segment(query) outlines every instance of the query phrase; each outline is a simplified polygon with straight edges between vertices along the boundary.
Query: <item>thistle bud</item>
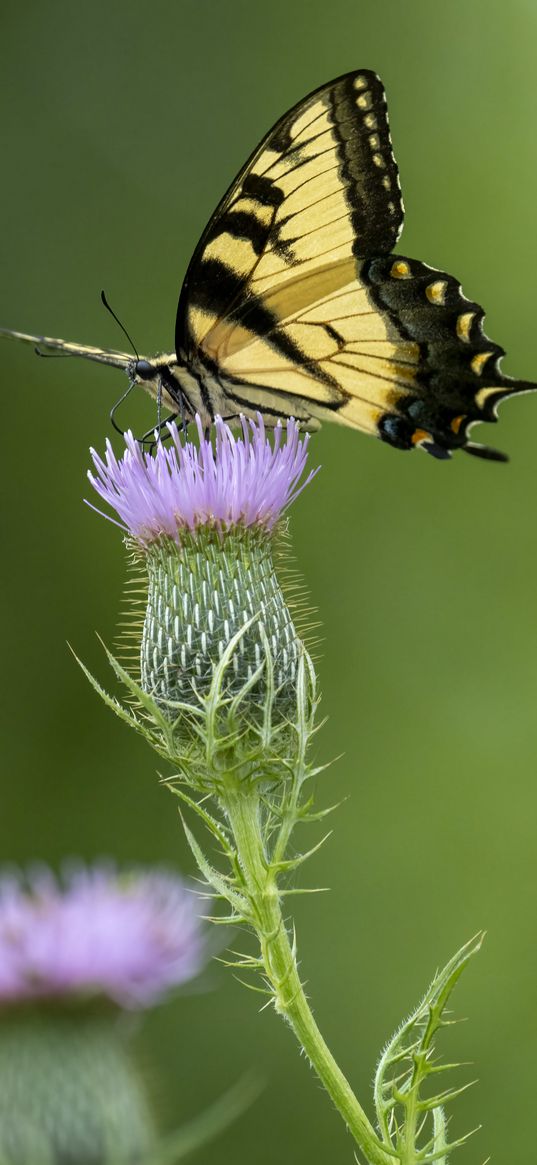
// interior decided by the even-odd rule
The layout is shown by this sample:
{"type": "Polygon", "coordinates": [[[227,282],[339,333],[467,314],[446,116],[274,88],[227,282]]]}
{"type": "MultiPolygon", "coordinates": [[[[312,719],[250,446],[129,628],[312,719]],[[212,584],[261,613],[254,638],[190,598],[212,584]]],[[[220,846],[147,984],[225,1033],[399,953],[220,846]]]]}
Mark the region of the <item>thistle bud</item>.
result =
{"type": "Polygon", "coordinates": [[[141,646],[140,670],[142,687],[166,708],[172,708],[179,701],[195,703],[197,694],[206,695],[210,689],[215,669],[233,638],[240,635],[226,677],[226,690],[231,694],[237,693],[260,673],[254,696],[264,690],[265,643],[269,647],[278,702],[288,704],[295,687],[299,641],[274,568],[271,543],[265,532],[255,528],[235,526],[223,538],[219,531],[208,527],[183,535],[180,548],[173,542],[154,547],[147,554],[148,594],[141,646]]]}

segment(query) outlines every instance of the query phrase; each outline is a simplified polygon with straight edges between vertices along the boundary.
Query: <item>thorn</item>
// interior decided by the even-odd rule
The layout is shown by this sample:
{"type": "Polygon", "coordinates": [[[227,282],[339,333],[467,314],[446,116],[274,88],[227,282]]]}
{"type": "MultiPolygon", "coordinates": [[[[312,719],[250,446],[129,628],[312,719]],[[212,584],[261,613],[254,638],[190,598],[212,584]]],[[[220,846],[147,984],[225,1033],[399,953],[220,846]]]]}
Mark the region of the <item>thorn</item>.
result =
{"type": "Polygon", "coordinates": [[[271,1001],[273,1001],[273,992],[265,988],[258,987],[243,980],[235,974],[233,977],[239,983],[243,986],[252,991],[260,994],[267,995],[271,997],[271,1001]]]}

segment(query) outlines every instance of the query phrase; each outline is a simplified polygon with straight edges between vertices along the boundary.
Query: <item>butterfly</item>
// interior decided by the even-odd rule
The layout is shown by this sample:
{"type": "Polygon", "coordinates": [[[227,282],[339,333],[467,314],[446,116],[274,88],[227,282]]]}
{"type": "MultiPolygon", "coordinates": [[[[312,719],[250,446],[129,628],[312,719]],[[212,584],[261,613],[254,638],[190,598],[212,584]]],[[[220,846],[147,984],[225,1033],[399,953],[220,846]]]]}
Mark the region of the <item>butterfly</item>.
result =
{"type": "Polygon", "coordinates": [[[174,352],[149,358],[4,330],[3,334],[55,351],[80,356],[126,370],[130,385],[140,384],[187,424],[198,413],[208,428],[218,413],[228,421],[260,412],[269,425],[292,415],[311,431],[325,420],[334,420],[377,437],[402,451],[418,447],[443,460],[456,449],[491,459],[506,460],[505,454],[468,440],[471,427],[479,421],[495,421],[497,405],[506,395],[537,389],[537,384],[510,378],[499,369],[504,350],[488,339],[483,330],[483,308],[465,297],[455,277],[393,251],[402,227],[404,212],[397,167],[392,150],[385,93],[378,75],[361,69],[323,85],[285,114],[263,139],[221,201],[201,237],[188,268],[178,303],[174,352]]]}

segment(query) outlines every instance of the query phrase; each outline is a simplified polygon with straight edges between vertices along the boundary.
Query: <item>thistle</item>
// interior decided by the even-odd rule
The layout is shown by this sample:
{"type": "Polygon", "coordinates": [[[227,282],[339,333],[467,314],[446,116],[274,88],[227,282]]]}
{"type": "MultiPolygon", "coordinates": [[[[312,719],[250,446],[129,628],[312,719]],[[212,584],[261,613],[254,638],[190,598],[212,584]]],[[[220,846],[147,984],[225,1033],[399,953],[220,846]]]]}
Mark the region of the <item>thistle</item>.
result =
{"type": "Polygon", "coordinates": [[[286,436],[279,425],[271,445],[260,418],[258,424],[243,422],[239,439],[218,419],[214,447],[198,426],[199,445],[182,440],[176,425],[170,425],[171,447],[158,443],[154,456],[142,451],[129,433],[123,458],[119,462],[108,443],[104,461],[93,451],[94,472],[88,476],[97,493],[116,510],[129,542],[135,564],[144,570],[145,591],[137,654],[129,673],[121,673],[135,701],[131,720],[161,753],[176,763],[188,784],[198,789],[217,788],[231,761],[245,779],[272,779],[277,768],[281,778],[281,748],[296,752],[296,712],[299,675],[302,721],[310,717],[312,666],[293,621],[275,565],[285,559],[283,513],[314,475],[304,476],[308,438],[300,438],[297,425],[291,421],[286,436]]]}
{"type": "Polygon", "coordinates": [[[86,672],[93,686],[119,717],[139,731],[176,770],[165,782],[179,800],[186,834],[210,896],[214,894],[230,909],[212,920],[247,928],[255,937],[255,949],[231,954],[228,961],[242,973],[259,977],[253,988],[287,1021],[369,1165],[431,1165],[448,1159],[444,1107],[458,1092],[447,1087],[439,1096],[423,1097],[423,1085],[432,1072],[433,1041],[454,983],[477,943],[465,948],[438,977],[413,1019],[395,1035],[380,1063],[375,1089],[376,1125],[371,1121],[329,1050],[314,1020],[299,974],[295,932],[282,912],[293,872],[313,852],[290,851],[295,825],[324,818],[326,811],[315,813],[307,782],[321,770],[311,762],[309,747],[315,726],[318,699],[314,666],[298,631],[285,576],[285,511],[314,475],[306,472],[308,437],[301,437],[295,421],[277,425],[271,441],[258,415],[257,422],[242,420],[238,438],[217,418],[213,443],[197,420],[197,445],[169,425],[170,447],[157,440],[153,453],[143,452],[130,434],[119,461],[108,443],[104,460],[93,452],[92,486],[115,511],[143,580],[141,621],[132,628],[136,654],[126,668],[108,652],[116,677],[127,687],[128,701],[122,704],[86,672]],[[188,819],[193,814],[212,838],[215,856],[206,854],[188,819]]]}
{"type": "Polygon", "coordinates": [[[123,874],[103,864],[93,868],[73,865],[60,880],[43,866],[24,875],[12,870],[0,875],[0,1159],[3,1165],[49,1165],[66,1160],[76,1165],[149,1163],[156,1159],[159,1139],[144,1081],[132,1058],[122,1017],[126,1011],[143,1011],[163,999],[169,991],[198,974],[205,960],[205,946],[193,896],[175,874],[134,870],[123,874]]]}

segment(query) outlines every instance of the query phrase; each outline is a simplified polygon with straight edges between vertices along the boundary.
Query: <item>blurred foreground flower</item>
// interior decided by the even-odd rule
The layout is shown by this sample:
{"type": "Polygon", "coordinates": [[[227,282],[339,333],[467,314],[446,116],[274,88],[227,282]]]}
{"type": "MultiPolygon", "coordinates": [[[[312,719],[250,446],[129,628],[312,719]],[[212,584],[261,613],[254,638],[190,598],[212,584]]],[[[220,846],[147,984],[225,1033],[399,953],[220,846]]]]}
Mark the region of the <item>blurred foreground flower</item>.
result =
{"type": "Polygon", "coordinates": [[[198,972],[203,965],[204,946],[194,898],[177,876],[167,873],[136,870],[121,875],[108,865],[91,868],[76,867],[61,880],[42,867],[24,877],[12,871],[0,875],[0,1160],[3,1165],[39,1165],[150,1162],[157,1143],[156,1128],[144,1084],[129,1053],[121,1009],[148,1007],[198,972]]]}
{"type": "Polygon", "coordinates": [[[118,874],[112,867],[101,865],[91,868],[75,867],[60,881],[46,868],[30,871],[26,878],[7,873],[0,876],[0,1006],[31,999],[105,998],[125,1008],[147,1007],[158,1001],[166,991],[197,975],[203,963],[203,944],[194,896],[177,876],[165,872],[140,871],[118,874]]]}
{"type": "Polygon", "coordinates": [[[238,438],[217,418],[214,444],[204,435],[198,420],[198,446],[170,425],[171,448],[157,441],[154,454],[144,453],[129,434],[119,462],[108,444],[104,460],[92,453],[96,473],[89,476],[98,493],[116,510],[142,576],[137,581],[139,606],[131,623],[132,656],[126,669],[108,652],[110,664],[130,695],[126,706],[108,694],[86,670],[89,680],[111,709],[125,722],[136,728],[177,770],[167,782],[185,810],[194,813],[216,843],[207,857],[187,822],[184,829],[209,893],[230,905],[227,921],[256,935],[256,950],[233,953],[230,964],[260,977],[256,988],[289,1024],[369,1165],[446,1165],[449,1153],[444,1106],[458,1093],[456,1088],[433,1093],[432,1074],[443,1070],[434,1059],[434,1043],[452,987],[479,942],[470,943],[438,975],[417,1010],[386,1046],[375,1080],[376,1127],[372,1124],[318,1030],[300,979],[295,933],[283,914],[284,896],[304,891],[288,885],[290,876],[310,854],[291,847],[296,824],[322,819],[327,811],[315,814],[307,781],[321,771],[308,757],[318,700],[314,667],[291,616],[301,611],[285,568],[285,528],[280,515],[314,475],[305,476],[307,446],[294,421],[277,425],[271,442],[258,415],[257,422],[242,420],[238,438]]]}

